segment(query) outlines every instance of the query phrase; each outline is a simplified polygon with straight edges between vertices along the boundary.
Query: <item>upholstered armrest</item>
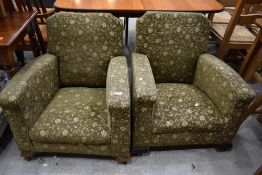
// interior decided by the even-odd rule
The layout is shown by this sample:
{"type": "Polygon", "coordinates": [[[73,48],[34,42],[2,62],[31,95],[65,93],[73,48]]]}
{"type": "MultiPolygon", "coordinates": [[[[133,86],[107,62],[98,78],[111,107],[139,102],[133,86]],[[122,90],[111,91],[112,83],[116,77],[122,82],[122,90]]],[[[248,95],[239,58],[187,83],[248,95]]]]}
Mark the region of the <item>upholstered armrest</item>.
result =
{"type": "Polygon", "coordinates": [[[108,109],[111,119],[111,130],[112,138],[111,142],[113,146],[112,147],[113,151],[116,155],[129,157],[129,155],[122,155],[128,153],[129,153],[130,143],[130,91],[129,87],[128,74],[127,61],[125,57],[118,57],[112,58],[109,64],[107,75],[106,86],[106,100],[108,109]]]}
{"type": "Polygon", "coordinates": [[[156,100],[157,90],[156,92],[156,87],[151,67],[148,59],[146,55],[136,53],[132,53],[132,67],[133,87],[133,92],[134,100],[137,102],[150,103],[154,103],[156,100]]]}
{"type": "Polygon", "coordinates": [[[207,94],[216,105],[219,109],[223,117],[225,117],[224,120],[228,121],[228,126],[224,126],[232,129],[237,130],[238,128],[245,118],[245,113],[248,106],[255,97],[255,93],[245,81],[230,67],[220,60],[214,56],[208,54],[204,54],[199,57],[194,81],[194,85],[207,94]]]}
{"type": "Polygon", "coordinates": [[[24,147],[20,145],[23,144],[29,145],[28,133],[28,129],[32,127],[32,126],[48,103],[54,95],[59,87],[57,58],[53,55],[49,54],[46,54],[42,56],[35,59],[30,63],[24,66],[11,80],[3,90],[0,95],[0,106],[3,108],[5,116],[8,120],[10,124],[14,134],[17,142],[22,141],[18,145],[20,149],[25,151],[24,147]]]}

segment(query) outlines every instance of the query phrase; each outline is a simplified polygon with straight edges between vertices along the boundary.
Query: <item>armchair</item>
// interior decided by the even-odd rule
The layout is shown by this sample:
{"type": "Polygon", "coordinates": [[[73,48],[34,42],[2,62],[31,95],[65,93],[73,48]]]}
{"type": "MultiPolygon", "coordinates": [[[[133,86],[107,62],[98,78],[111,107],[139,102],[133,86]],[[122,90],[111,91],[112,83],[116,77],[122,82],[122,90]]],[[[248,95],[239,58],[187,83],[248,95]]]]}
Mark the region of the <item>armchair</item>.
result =
{"type": "Polygon", "coordinates": [[[133,149],[138,150],[153,147],[195,145],[231,145],[233,139],[240,125],[245,119],[245,111],[255,95],[253,91],[237,73],[219,59],[207,53],[207,49],[209,33],[209,22],[202,14],[190,13],[147,12],[144,16],[140,17],[137,21],[136,53],[132,54],[132,87],[134,102],[134,120],[133,149]]]}
{"type": "Polygon", "coordinates": [[[130,156],[130,101],[127,64],[126,59],[123,55],[123,41],[122,30],[123,26],[120,20],[110,14],[101,14],[91,13],[85,14],[60,12],[47,19],[48,43],[48,53],[34,60],[19,71],[13,78],[0,95],[0,103],[4,110],[5,115],[9,122],[17,144],[22,156],[29,159],[36,153],[42,152],[87,154],[109,156],[116,157],[118,161],[125,162],[129,160],[130,156]]]}

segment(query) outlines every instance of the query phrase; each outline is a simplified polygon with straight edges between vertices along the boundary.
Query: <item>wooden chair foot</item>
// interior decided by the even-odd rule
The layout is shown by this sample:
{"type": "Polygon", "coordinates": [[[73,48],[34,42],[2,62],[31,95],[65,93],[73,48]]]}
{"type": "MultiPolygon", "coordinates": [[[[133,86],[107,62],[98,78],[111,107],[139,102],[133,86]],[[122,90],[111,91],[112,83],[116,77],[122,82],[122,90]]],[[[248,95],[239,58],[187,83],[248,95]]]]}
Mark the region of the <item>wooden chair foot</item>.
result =
{"type": "Polygon", "coordinates": [[[131,156],[130,155],[128,156],[120,156],[116,157],[116,160],[117,162],[122,164],[126,164],[131,160],[131,156]]]}
{"type": "Polygon", "coordinates": [[[22,151],[21,153],[21,157],[25,158],[24,159],[29,161],[32,160],[33,156],[34,156],[33,152],[27,151],[22,151]]]}
{"type": "Polygon", "coordinates": [[[262,124],[262,115],[261,115],[257,117],[257,121],[262,124]]]}
{"type": "Polygon", "coordinates": [[[135,156],[143,156],[141,155],[146,154],[150,152],[150,148],[148,147],[140,147],[138,148],[133,148],[132,151],[132,155],[135,156]]]}
{"type": "Polygon", "coordinates": [[[217,152],[220,152],[231,151],[231,150],[233,146],[232,144],[224,144],[215,148],[217,152]]]}

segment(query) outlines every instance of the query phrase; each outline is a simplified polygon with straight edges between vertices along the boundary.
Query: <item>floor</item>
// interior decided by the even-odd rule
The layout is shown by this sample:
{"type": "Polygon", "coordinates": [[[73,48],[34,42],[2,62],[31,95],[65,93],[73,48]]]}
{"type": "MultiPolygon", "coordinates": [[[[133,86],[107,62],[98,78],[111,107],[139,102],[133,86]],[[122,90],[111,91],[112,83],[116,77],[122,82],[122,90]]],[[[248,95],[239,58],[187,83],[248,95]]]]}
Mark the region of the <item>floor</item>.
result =
{"type": "MultiPolygon", "coordinates": [[[[0,175],[73,175],[89,175],[87,174],[97,175],[180,175],[249,175],[253,174],[256,169],[262,164],[262,124],[258,124],[254,116],[248,118],[241,126],[233,142],[234,146],[231,151],[221,152],[217,152],[214,148],[204,149],[172,150],[173,151],[152,151],[151,153],[137,157],[133,157],[131,162],[125,165],[119,164],[115,161],[111,159],[105,159],[89,157],[58,156],[52,155],[38,157],[31,161],[27,161],[20,157],[19,156],[19,151],[13,139],[6,148],[0,154],[0,175]]],[[[131,20],[130,25],[130,48],[134,49],[134,32],[135,20],[131,20]]]]}

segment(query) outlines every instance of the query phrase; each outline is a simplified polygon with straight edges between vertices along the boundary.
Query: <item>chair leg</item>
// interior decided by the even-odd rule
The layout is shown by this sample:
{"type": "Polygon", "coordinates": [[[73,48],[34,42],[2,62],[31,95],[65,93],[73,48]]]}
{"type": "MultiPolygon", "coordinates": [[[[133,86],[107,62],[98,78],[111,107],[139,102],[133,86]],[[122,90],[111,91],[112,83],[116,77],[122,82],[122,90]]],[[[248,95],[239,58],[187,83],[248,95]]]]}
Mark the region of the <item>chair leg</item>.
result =
{"type": "Polygon", "coordinates": [[[27,151],[21,151],[21,157],[24,157],[24,159],[29,161],[32,160],[32,159],[34,156],[33,152],[27,151]]]}
{"type": "Polygon", "coordinates": [[[233,146],[232,144],[221,144],[223,145],[219,145],[219,146],[215,148],[217,152],[220,152],[231,151],[231,150],[233,146]]]}
{"type": "Polygon", "coordinates": [[[221,44],[219,47],[219,50],[217,55],[219,59],[224,60],[225,50],[225,46],[221,44]]]}
{"type": "Polygon", "coordinates": [[[123,164],[127,164],[131,159],[131,155],[127,155],[129,156],[120,156],[116,157],[116,161],[119,163],[123,164]]]}
{"type": "Polygon", "coordinates": [[[150,148],[148,147],[141,147],[137,148],[133,148],[132,151],[131,150],[133,156],[142,156],[142,155],[150,152],[150,148]]]}

